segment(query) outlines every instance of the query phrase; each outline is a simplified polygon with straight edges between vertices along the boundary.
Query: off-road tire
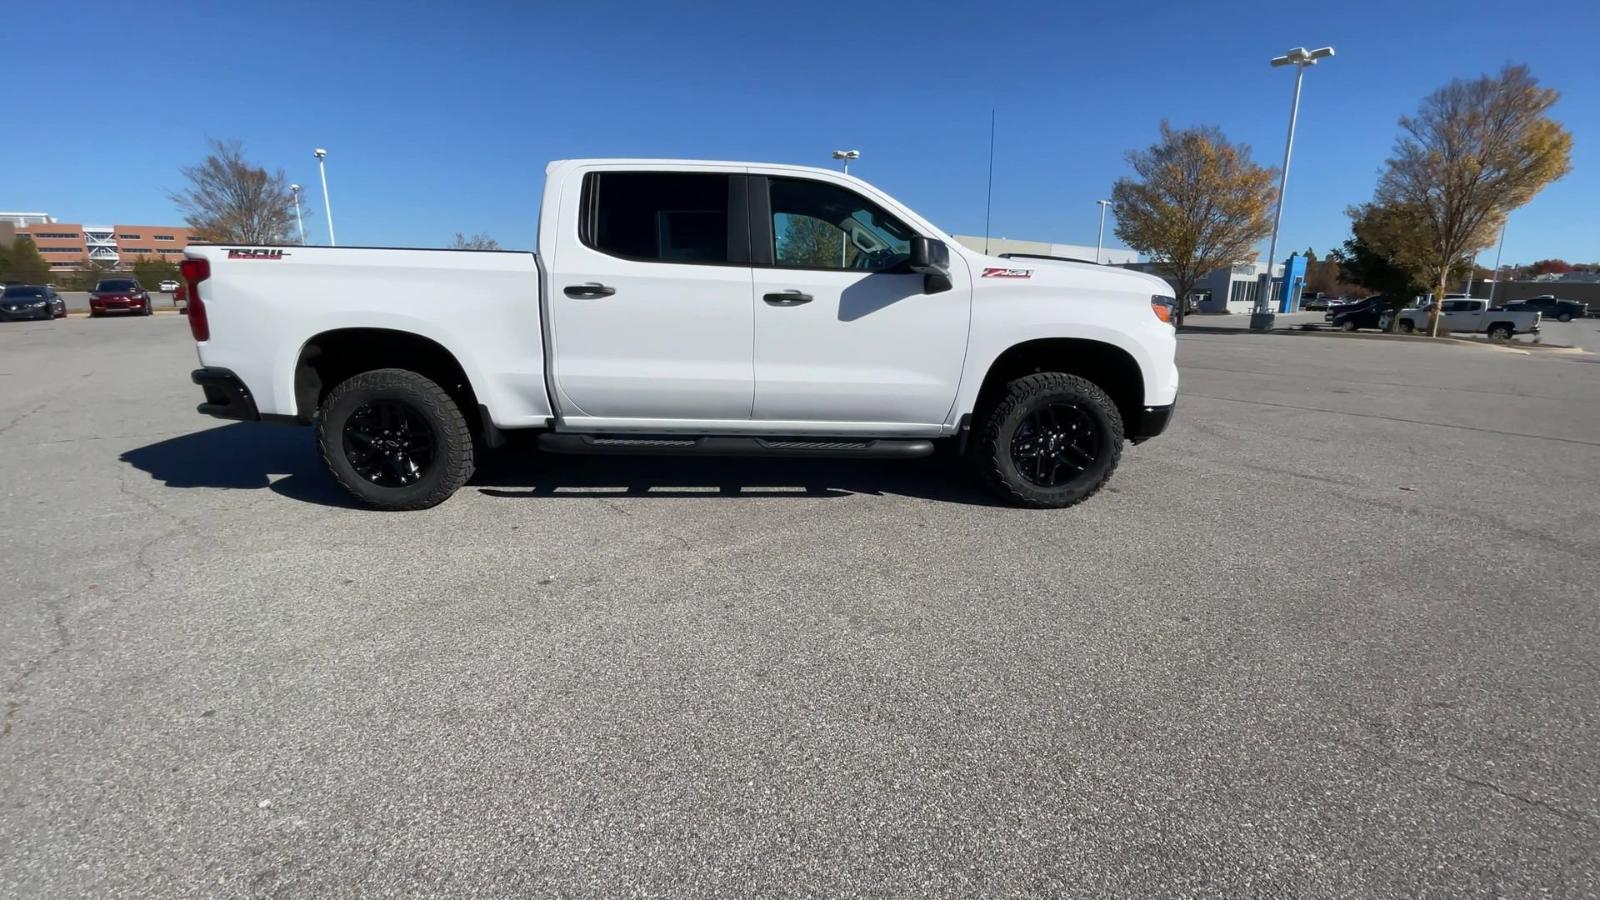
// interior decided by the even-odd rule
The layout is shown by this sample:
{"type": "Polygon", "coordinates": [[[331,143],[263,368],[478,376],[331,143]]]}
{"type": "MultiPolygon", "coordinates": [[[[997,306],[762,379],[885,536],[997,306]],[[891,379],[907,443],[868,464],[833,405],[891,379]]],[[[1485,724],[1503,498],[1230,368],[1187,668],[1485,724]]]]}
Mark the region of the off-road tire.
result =
{"type": "Polygon", "coordinates": [[[1124,441],[1124,422],[1115,404],[1101,388],[1082,377],[1056,372],[1043,372],[1014,379],[981,418],[974,461],[981,479],[992,492],[1012,505],[1038,509],[1070,507],[1090,497],[1106,484],[1119,461],[1124,441]],[[1073,403],[1082,408],[1102,431],[1103,447],[1093,463],[1081,474],[1061,485],[1046,488],[1023,477],[1012,458],[1011,444],[1023,419],[1049,403],[1073,403]]]}
{"type": "Polygon", "coordinates": [[[455,401],[432,380],[409,370],[389,368],[360,373],[335,386],[321,405],[316,426],[317,438],[323,461],[336,480],[360,503],[384,510],[417,510],[432,507],[444,501],[469,480],[474,470],[474,441],[468,424],[455,401]],[[351,415],[362,407],[378,400],[399,401],[424,418],[432,432],[434,458],[416,483],[400,486],[381,486],[360,475],[347,457],[345,446],[345,427],[351,415]]]}

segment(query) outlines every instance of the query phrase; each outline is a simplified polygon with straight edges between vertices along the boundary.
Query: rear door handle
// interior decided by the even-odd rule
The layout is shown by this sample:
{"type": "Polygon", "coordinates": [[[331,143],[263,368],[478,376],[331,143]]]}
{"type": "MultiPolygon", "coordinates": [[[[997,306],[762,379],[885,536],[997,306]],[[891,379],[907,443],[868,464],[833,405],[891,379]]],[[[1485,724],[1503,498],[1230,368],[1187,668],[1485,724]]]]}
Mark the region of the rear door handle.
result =
{"type": "Polygon", "coordinates": [[[814,298],[809,294],[796,290],[791,290],[782,292],[766,293],[763,298],[767,304],[777,306],[793,306],[811,302],[814,298]]]}
{"type": "Polygon", "coordinates": [[[614,295],[616,291],[611,287],[598,283],[586,283],[584,284],[567,286],[564,290],[565,295],[570,298],[579,299],[607,297],[614,295]]]}

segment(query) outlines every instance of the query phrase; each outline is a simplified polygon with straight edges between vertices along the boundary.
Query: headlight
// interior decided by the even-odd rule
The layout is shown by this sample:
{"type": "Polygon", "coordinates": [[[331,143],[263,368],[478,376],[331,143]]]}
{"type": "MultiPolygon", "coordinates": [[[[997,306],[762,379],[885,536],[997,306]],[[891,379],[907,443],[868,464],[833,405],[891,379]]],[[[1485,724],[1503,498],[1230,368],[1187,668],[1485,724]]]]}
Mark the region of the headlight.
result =
{"type": "Polygon", "coordinates": [[[1157,318],[1170,325],[1175,323],[1176,315],[1176,302],[1174,298],[1162,295],[1152,295],[1151,300],[1151,309],[1157,318]]]}
{"type": "Polygon", "coordinates": [[[47,301],[42,299],[34,301],[27,304],[30,308],[39,308],[47,305],[47,301]]]}

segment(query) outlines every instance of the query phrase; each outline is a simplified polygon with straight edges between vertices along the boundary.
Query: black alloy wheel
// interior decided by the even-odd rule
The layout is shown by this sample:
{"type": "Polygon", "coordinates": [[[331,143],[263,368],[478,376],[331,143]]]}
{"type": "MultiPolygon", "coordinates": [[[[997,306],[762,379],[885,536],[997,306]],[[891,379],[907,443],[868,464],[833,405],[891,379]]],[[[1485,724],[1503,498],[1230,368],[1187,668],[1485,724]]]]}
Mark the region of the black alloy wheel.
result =
{"type": "Polygon", "coordinates": [[[428,421],[418,410],[399,400],[380,398],[358,408],[346,420],[343,431],[344,454],[356,473],[373,484],[385,488],[404,487],[419,482],[437,457],[436,436],[428,421]]]}
{"type": "Polygon", "coordinates": [[[324,462],[338,483],[363,504],[386,510],[417,510],[434,506],[448,498],[470,478],[474,468],[474,445],[472,433],[455,399],[430,378],[412,371],[390,368],[359,373],[338,384],[321,403],[316,418],[317,441],[324,462]]]}
{"type": "Polygon", "coordinates": [[[1120,410],[1103,389],[1083,377],[1060,372],[1039,372],[1015,379],[977,415],[977,440],[971,451],[979,474],[993,492],[1012,505],[1038,509],[1060,509],[1083,501],[1103,487],[1118,464],[1125,436],[1120,410]]]}
{"type": "Polygon", "coordinates": [[[1032,484],[1046,488],[1057,487],[1081,476],[1096,465],[1104,451],[1105,437],[1095,420],[1082,405],[1072,402],[1050,402],[1034,410],[1019,423],[1010,442],[1011,456],[1018,474],[1032,484]]]}

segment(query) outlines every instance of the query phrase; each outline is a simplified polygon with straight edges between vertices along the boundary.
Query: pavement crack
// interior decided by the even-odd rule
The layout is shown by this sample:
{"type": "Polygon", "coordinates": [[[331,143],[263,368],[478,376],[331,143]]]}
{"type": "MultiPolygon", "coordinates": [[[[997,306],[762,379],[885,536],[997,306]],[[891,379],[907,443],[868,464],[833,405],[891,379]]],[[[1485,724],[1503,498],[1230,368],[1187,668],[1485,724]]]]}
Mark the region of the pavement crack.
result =
{"type": "Polygon", "coordinates": [[[1447,778],[1466,785],[1487,789],[1498,795],[1525,805],[1536,807],[1568,820],[1582,824],[1593,826],[1597,824],[1595,820],[1582,814],[1552,803],[1508,790],[1501,786],[1489,781],[1467,777],[1445,768],[1442,772],[1447,778]]]}
{"type": "Polygon", "coordinates": [[[60,609],[57,601],[52,607],[52,622],[55,639],[51,648],[28,664],[7,687],[7,696],[4,714],[0,721],[0,740],[11,734],[16,716],[26,704],[20,696],[30,677],[54,657],[65,651],[71,645],[72,636],[64,614],[60,609]]]}
{"type": "Polygon", "coordinates": [[[46,400],[19,414],[0,428],[0,434],[7,432],[27,419],[41,411],[49,405],[50,401],[46,400]]]}

